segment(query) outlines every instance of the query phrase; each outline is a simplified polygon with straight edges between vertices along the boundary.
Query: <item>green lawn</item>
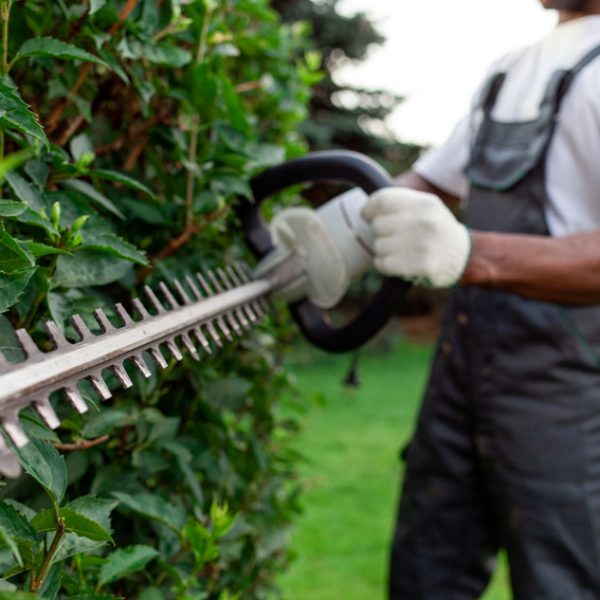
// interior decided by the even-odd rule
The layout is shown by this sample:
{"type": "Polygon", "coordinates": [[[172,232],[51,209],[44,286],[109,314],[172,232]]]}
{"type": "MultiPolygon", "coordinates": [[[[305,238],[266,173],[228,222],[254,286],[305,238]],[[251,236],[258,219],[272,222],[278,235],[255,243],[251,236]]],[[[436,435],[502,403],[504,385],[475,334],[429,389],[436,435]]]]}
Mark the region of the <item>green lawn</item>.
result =
{"type": "MultiPolygon", "coordinates": [[[[304,503],[305,511],[296,526],[292,543],[296,559],[291,569],[280,581],[284,600],[380,600],[384,598],[388,543],[391,534],[401,471],[397,452],[409,439],[431,355],[431,347],[398,342],[393,350],[386,352],[372,350],[364,353],[359,370],[361,385],[359,389],[344,389],[341,382],[348,368],[350,356],[332,356],[304,349],[299,350],[290,367],[297,378],[299,387],[309,395],[320,393],[325,397],[324,405],[312,411],[297,445],[308,460],[301,470],[305,486],[304,503]]],[[[489,600],[507,600],[510,596],[506,582],[506,569],[501,568],[485,598],[489,600]]]]}

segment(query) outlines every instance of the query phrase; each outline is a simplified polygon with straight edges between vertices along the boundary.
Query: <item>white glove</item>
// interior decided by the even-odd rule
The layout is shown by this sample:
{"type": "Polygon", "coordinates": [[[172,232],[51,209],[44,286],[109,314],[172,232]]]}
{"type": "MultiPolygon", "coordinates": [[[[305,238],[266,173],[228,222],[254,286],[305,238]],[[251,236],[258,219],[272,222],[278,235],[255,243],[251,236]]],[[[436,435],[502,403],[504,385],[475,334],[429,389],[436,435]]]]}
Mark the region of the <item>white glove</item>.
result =
{"type": "Polygon", "coordinates": [[[362,211],[362,217],[370,223],[375,237],[375,266],[382,274],[399,277],[436,288],[448,287],[458,282],[467,265],[471,250],[471,237],[467,228],[455,219],[452,213],[436,195],[399,187],[381,189],[372,195],[362,211]]]}
{"type": "Polygon", "coordinates": [[[364,273],[371,266],[373,237],[370,228],[360,217],[360,212],[368,200],[366,193],[357,188],[334,198],[316,211],[305,207],[295,207],[282,210],[271,221],[270,230],[275,250],[261,261],[255,271],[255,276],[262,276],[274,270],[293,254],[301,258],[306,276],[279,290],[277,296],[288,301],[292,301],[307,297],[320,308],[332,308],[343,298],[352,280],[364,273]]]}

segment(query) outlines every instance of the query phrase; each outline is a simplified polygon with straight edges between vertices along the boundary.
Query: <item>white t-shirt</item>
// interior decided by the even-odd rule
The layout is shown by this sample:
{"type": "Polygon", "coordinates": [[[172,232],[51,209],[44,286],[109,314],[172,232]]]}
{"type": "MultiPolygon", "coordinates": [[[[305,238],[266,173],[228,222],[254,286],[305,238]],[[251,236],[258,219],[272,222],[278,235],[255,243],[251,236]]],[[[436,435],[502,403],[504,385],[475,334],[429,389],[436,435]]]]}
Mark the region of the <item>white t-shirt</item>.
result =
{"type": "MultiPolygon", "coordinates": [[[[600,57],[596,57],[576,78],[563,102],[556,131],[547,158],[547,188],[550,202],[546,209],[546,215],[551,234],[557,236],[600,228],[600,57]]],[[[491,115],[496,121],[528,121],[538,116],[540,103],[552,74],[557,70],[571,67],[588,52],[600,44],[600,16],[589,16],[560,24],[546,37],[536,44],[505,56],[493,65],[489,75],[507,70],[508,74],[491,115]]],[[[416,172],[441,189],[464,199],[468,191],[468,183],[463,172],[468,160],[471,143],[476,132],[481,111],[476,111],[460,121],[445,144],[426,153],[413,167],[416,172]]],[[[475,103],[480,101],[477,93],[475,103]]]]}

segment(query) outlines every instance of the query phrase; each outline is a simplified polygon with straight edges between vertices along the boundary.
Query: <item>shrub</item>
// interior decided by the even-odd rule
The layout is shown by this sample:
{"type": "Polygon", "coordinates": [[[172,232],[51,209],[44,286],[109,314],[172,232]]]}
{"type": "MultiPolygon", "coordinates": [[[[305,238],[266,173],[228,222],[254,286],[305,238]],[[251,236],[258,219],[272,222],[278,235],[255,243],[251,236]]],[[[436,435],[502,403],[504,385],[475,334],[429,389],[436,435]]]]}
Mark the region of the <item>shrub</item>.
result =
{"type": "MultiPolygon", "coordinates": [[[[0,207],[0,340],[8,360],[19,361],[19,351],[11,345],[13,327],[26,327],[42,347],[48,344],[42,324],[50,317],[70,334],[67,317],[128,300],[142,284],[173,275],[181,275],[245,256],[232,206],[237,196],[250,196],[249,177],[268,166],[305,151],[297,129],[305,114],[311,84],[319,77],[313,55],[304,52],[305,36],[302,26],[283,26],[264,0],[0,0],[2,53],[0,67],[0,175],[3,192],[0,207]]],[[[293,460],[286,441],[295,424],[277,417],[276,405],[290,384],[279,366],[283,346],[274,337],[287,337],[286,321],[275,317],[254,334],[197,363],[187,357],[146,381],[132,371],[134,391],[119,391],[103,407],[90,389],[85,398],[91,409],[82,417],[62,402],[55,402],[63,423],[57,432],[48,430],[33,411],[22,411],[21,422],[33,441],[19,453],[26,475],[3,486],[0,504],[0,563],[3,589],[33,591],[46,598],[232,599],[273,597],[273,575],[287,564],[286,537],[296,507],[293,460]]]]}

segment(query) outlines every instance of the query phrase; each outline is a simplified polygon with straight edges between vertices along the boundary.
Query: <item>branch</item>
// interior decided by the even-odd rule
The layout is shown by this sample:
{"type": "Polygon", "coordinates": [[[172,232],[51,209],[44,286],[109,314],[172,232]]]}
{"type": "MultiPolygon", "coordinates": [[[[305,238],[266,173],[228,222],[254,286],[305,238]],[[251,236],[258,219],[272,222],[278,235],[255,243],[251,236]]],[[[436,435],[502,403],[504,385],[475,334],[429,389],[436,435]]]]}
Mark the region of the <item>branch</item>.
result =
{"type": "Polygon", "coordinates": [[[187,243],[192,236],[196,235],[202,231],[211,223],[227,214],[230,207],[223,207],[207,214],[201,224],[192,222],[187,225],[179,236],[171,240],[166,247],[151,259],[151,266],[141,270],[138,275],[138,282],[142,281],[151,270],[153,265],[157,262],[171,256],[187,243]]]}
{"type": "Polygon", "coordinates": [[[37,576],[32,575],[30,587],[30,592],[36,592],[40,590],[45,580],[52,563],[53,558],[57,551],[61,540],[64,535],[66,529],[64,521],[57,515],[56,532],[50,547],[44,559],[37,576]]]}
{"type": "Polygon", "coordinates": [[[109,439],[109,435],[106,434],[97,438],[88,440],[84,439],[79,440],[73,443],[52,443],[53,447],[61,451],[69,451],[86,450],[92,448],[101,444],[105,442],[109,439]]]}

